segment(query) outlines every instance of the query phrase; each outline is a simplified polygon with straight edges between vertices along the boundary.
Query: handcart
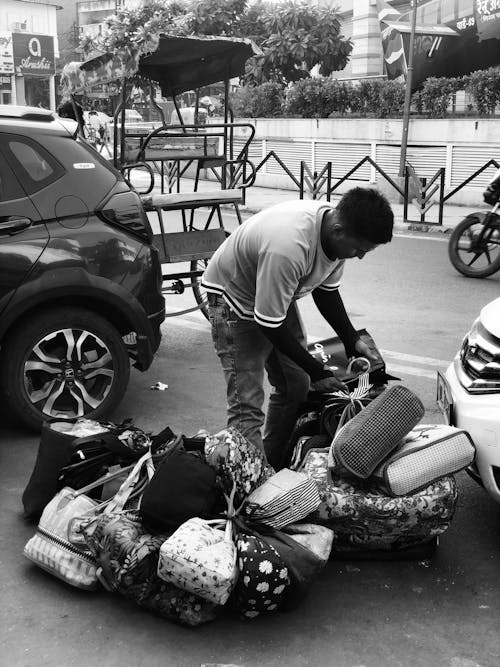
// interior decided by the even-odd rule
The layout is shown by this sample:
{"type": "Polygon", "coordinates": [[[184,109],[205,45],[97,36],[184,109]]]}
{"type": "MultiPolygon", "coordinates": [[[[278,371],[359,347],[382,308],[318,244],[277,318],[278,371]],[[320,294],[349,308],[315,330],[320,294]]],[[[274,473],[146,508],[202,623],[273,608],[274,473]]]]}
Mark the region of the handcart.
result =
{"type": "Polygon", "coordinates": [[[245,200],[245,191],[255,180],[255,169],[248,157],[249,147],[255,132],[254,126],[248,123],[234,123],[229,106],[229,80],[243,74],[246,60],[261,53],[251,40],[220,37],[183,37],[158,35],[158,45],[155,51],[143,55],[130,49],[122,53],[104,53],[81,63],[71,63],[64,68],[61,81],[63,90],[74,98],[104,83],[120,82],[120,100],[114,115],[113,132],[113,164],[131,184],[138,171],[146,175],[146,185],[137,188],[146,210],[154,216],[154,243],[158,250],[163,269],[163,293],[184,293],[186,286],[192,288],[197,305],[180,311],[168,311],[169,317],[200,309],[207,316],[206,297],[201,287],[201,276],[208,260],[230,231],[225,228],[222,211],[229,207],[234,209],[238,223],[242,222],[239,207],[245,200]],[[199,125],[185,125],[177,100],[178,94],[224,81],[224,122],[199,125]],[[148,82],[151,102],[157,109],[162,120],[157,124],[126,125],[125,112],[134,84],[148,82]],[[162,95],[172,98],[179,118],[179,125],[167,124],[162,108],[155,102],[153,83],[159,85],[162,95]],[[201,173],[209,173],[214,187],[209,190],[199,190],[201,173]],[[164,265],[189,265],[181,270],[167,272],[164,265]],[[184,185],[189,175],[193,186],[188,193],[184,185]],[[181,222],[173,222],[172,212],[180,212],[181,222]]]}

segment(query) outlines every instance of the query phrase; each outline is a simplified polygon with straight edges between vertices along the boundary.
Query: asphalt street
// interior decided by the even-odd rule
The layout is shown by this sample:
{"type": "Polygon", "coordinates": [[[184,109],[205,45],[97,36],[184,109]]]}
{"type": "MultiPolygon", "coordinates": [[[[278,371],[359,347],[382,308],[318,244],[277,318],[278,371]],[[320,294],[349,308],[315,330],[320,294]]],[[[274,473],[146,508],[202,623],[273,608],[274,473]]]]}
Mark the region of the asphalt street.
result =
{"type": "MultiPolygon", "coordinates": [[[[0,558],[3,596],[0,614],[0,665],[29,667],[157,666],[188,667],[210,665],[348,667],[436,666],[451,667],[496,667],[500,662],[499,624],[500,620],[500,508],[464,473],[458,474],[459,502],[453,525],[442,537],[436,555],[429,560],[400,562],[331,561],[301,606],[293,612],[244,622],[228,615],[199,628],[185,629],[151,615],[108,593],[85,593],[74,590],[33,567],[22,556],[23,545],[35,530],[21,516],[21,494],[36,456],[38,436],[24,432],[3,415],[0,424],[0,558]]],[[[459,276],[448,262],[446,240],[429,235],[398,235],[392,242],[359,260],[349,260],[341,293],[355,326],[369,330],[383,352],[388,370],[421,397],[426,409],[426,423],[442,421],[435,405],[435,374],[452,360],[463,337],[482,306],[499,295],[500,274],[479,282],[459,276]]],[[[173,430],[191,435],[201,428],[214,431],[224,426],[225,412],[224,382],[212,346],[208,324],[199,312],[166,319],[162,344],[153,366],[144,374],[133,372],[128,393],[113,419],[133,417],[137,425],[155,432],[169,424],[173,430]],[[152,391],[150,387],[159,381],[168,385],[167,391],[152,391]]],[[[311,342],[331,335],[327,325],[307,298],[300,306],[311,342]]],[[[191,293],[167,297],[167,309],[174,311],[195,304],[191,293]]]]}

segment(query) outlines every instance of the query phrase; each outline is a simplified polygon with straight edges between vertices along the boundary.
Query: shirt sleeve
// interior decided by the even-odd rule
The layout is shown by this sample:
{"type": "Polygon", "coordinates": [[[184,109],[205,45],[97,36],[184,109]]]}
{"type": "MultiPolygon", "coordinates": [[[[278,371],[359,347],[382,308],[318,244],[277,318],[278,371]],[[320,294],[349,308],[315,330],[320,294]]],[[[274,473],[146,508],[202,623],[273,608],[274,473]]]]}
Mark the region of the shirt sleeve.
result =
{"type": "Polygon", "coordinates": [[[337,264],[332,272],[323,282],[317,289],[321,289],[327,291],[333,291],[338,290],[339,286],[340,286],[345,264],[345,260],[340,260],[337,264]]]}
{"type": "Polygon", "coordinates": [[[259,258],[256,277],[256,290],[254,312],[254,318],[257,323],[265,327],[277,328],[282,324],[299,283],[300,278],[304,275],[305,270],[302,261],[296,257],[292,259],[291,257],[273,252],[264,252],[259,258]]]}

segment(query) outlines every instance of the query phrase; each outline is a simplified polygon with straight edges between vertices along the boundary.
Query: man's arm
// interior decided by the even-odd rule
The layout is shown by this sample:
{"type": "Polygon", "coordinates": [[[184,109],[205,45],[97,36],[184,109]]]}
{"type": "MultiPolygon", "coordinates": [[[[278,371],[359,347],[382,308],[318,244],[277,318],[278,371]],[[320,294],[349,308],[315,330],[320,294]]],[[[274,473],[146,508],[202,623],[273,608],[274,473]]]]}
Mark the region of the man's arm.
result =
{"type": "Polygon", "coordinates": [[[312,384],[321,391],[329,391],[345,389],[345,385],[335,377],[333,372],[314,359],[312,355],[305,349],[300,344],[291,333],[285,324],[275,328],[259,326],[261,330],[264,334],[280,352],[286,355],[300,367],[310,376],[312,384]]]}
{"type": "Polygon", "coordinates": [[[327,322],[330,324],[342,341],[344,345],[347,357],[356,356],[356,343],[360,339],[350,320],[345,309],[339,290],[328,291],[321,289],[315,289],[312,294],[315,303],[318,309],[327,322]]]}

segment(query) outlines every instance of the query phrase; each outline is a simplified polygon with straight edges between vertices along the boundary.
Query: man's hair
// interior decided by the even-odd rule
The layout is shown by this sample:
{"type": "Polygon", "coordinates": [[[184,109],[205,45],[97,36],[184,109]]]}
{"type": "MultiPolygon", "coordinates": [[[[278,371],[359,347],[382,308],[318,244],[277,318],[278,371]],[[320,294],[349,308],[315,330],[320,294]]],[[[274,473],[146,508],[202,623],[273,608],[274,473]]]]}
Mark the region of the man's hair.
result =
{"type": "Polygon", "coordinates": [[[387,198],[375,189],[356,187],[345,193],[336,206],[336,210],[347,234],[367,240],[372,243],[377,244],[388,243],[392,238],[394,218],[393,212],[387,198]]]}

